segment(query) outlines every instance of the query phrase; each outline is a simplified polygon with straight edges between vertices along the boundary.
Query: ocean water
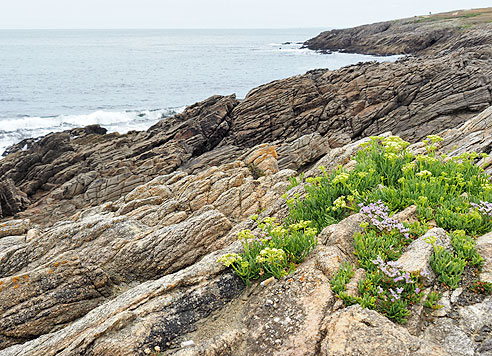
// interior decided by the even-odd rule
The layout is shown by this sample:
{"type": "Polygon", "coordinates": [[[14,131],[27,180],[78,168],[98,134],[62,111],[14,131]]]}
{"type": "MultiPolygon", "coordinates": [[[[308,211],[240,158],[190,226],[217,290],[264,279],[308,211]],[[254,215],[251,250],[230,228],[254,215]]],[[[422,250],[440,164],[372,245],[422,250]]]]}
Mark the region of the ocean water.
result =
{"type": "Polygon", "coordinates": [[[250,89],[270,81],[302,73],[314,68],[337,68],[362,61],[382,61],[393,60],[397,57],[378,57],[343,53],[322,54],[300,48],[302,42],[318,34],[324,29],[280,29],[276,30],[0,30],[0,154],[10,145],[28,137],[36,137],[51,132],[98,123],[110,131],[144,130],[163,118],[181,111],[189,105],[215,94],[235,94],[242,99],[250,89]]]}

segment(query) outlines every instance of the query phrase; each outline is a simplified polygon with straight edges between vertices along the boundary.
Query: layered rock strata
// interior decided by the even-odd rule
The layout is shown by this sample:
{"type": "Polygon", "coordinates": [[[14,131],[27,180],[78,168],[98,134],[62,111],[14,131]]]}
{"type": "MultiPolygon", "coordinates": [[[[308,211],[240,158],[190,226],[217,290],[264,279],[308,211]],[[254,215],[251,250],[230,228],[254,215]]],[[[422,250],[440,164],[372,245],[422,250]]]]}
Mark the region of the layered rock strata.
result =
{"type": "MultiPolygon", "coordinates": [[[[232,96],[215,96],[188,108],[183,113],[162,121],[144,132],[109,134],[97,126],[56,133],[12,147],[0,164],[0,255],[0,356],[83,355],[105,356],[146,355],[157,346],[167,355],[193,356],[292,355],[490,355],[492,336],[490,327],[491,297],[473,296],[460,288],[444,294],[439,302],[445,306],[430,318],[422,308],[413,311],[407,326],[396,325],[378,313],[355,306],[345,308],[331,291],[330,280],[342,261],[353,261],[352,237],[365,219],[358,213],[319,232],[319,245],[291,276],[248,287],[228,269],[216,262],[218,255],[242,250],[236,234],[243,229],[258,229],[250,215],[275,216],[281,223],[289,212],[284,198],[303,197],[306,193],[302,183],[287,192],[289,178],[302,172],[306,178],[320,175],[320,164],[330,171],[339,166],[354,167],[350,158],[369,135],[394,133],[414,143],[432,132],[445,137],[437,152],[457,156],[465,150],[489,153],[492,122],[492,63],[483,46],[490,42],[486,33],[465,50],[443,47],[441,56],[402,59],[394,63],[364,63],[334,71],[318,70],[255,88],[240,102],[232,96]]],[[[427,264],[428,245],[420,246],[425,236],[406,249],[401,261],[416,270],[427,264]]],[[[477,248],[486,260],[478,279],[490,282],[492,254],[490,233],[477,239],[477,248]]],[[[356,297],[363,271],[359,269],[347,286],[347,292],[356,297]]],[[[412,206],[399,214],[400,221],[412,221],[416,209],[412,206]]],[[[433,231],[447,247],[450,238],[439,229],[433,231]]],[[[476,161],[492,174],[490,157],[476,161]]],[[[424,148],[419,142],[408,148],[416,152],[424,148]]]]}

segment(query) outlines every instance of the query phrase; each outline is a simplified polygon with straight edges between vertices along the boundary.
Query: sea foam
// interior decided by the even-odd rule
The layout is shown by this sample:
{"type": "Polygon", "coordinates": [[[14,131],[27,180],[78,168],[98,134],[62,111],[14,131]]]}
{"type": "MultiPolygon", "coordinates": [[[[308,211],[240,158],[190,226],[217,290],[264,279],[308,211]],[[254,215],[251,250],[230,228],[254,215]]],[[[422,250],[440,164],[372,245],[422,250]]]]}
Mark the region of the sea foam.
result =
{"type": "Polygon", "coordinates": [[[163,118],[169,117],[183,111],[185,107],[154,110],[134,111],[105,111],[99,110],[88,114],[76,115],[62,115],[51,117],[31,117],[29,116],[17,118],[0,118],[0,155],[4,152],[6,148],[26,138],[36,138],[51,133],[94,124],[98,124],[111,132],[125,133],[132,130],[145,130],[163,118]]]}

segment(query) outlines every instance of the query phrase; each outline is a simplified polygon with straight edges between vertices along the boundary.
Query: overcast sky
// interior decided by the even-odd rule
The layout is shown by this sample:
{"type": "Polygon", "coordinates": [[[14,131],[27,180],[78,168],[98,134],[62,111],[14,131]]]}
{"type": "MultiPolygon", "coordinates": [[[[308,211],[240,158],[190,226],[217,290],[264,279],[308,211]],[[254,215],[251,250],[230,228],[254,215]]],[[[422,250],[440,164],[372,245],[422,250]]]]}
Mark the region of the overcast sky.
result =
{"type": "Polygon", "coordinates": [[[490,0],[361,0],[354,1],[334,0],[0,0],[0,28],[6,29],[11,28],[289,28],[310,27],[339,28],[380,21],[459,9],[486,7],[492,5],[490,0]]]}

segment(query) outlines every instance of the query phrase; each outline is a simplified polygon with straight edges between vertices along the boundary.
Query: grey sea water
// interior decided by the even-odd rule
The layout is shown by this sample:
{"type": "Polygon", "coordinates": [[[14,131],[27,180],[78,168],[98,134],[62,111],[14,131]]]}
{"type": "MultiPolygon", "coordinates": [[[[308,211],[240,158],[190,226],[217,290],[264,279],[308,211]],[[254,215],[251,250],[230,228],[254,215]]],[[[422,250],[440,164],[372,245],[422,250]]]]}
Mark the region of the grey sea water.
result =
{"type": "Polygon", "coordinates": [[[263,30],[0,30],[0,155],[8,145],[29,137],[34,137],[65,129],[98,123],[112,131],[124,132],[134,129],[146,129],[162,117],[179,112],[183,107],[216,94],[235,94],[242,99],[250,89],[270,81],[302,73],[314,68],[337,68],[362,61],[379,60],[394,60],[395,56],[382,58],[353,54],[321,54],[300,48],[302,42],[318,34],[322,29],[263,30]]]}

